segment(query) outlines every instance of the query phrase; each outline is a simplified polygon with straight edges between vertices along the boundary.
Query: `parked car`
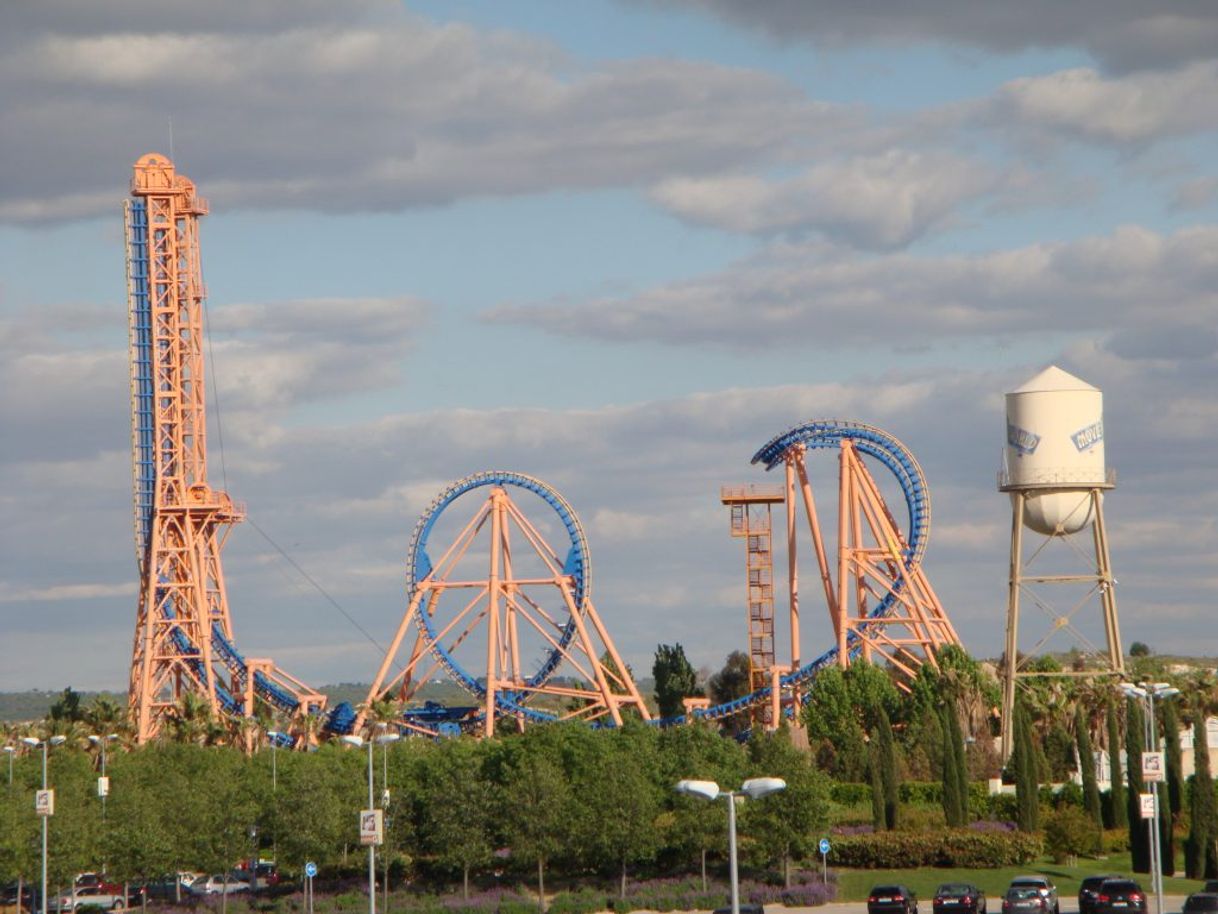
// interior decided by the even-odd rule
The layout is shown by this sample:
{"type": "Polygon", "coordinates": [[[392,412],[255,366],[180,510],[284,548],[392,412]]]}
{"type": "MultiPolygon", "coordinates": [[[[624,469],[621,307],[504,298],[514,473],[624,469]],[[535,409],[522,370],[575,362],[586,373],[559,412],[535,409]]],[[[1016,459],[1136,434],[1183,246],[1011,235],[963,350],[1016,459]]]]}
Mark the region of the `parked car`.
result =
{"type": "Polygon", "coordinates": [[[34,887],[28,884],[22,886],[20,904],[18,902],[18,886],[14,884],[0,889],[0,914],[30,914],[37,909],[37,901],[34,887]]]}
{"type": "Polygon", "coordinates": [[[1201,893],[1218,894],[1218,880],[1207,880],[1204,884],[1203,888],[1200,891],[1201,893]]]}
{"type": "Polygon", "coordinates": [[[98,889],[113,894],[122,894],[122,885],[106,879],[104,875],[93,872],[79,873],[75,878],[75,887],[78,893],[86,889],[98,889]]]}
{"type": "Polygon", "coordinates": [[[1010,888],[1022,888],[1033,887],[1046,902],[1045,910],[1054,914],[1060,914],[1060,903],[1057,888],[1047,876],[1035,874],[1016,877],[1011,881],[1010,888]]]}
{"type": "Polygon", "coordinates": [[[1127,911],[1133,914],[1146,914],[1147,906],[1146,894],[1135,880],[1124,878],[1106,880],[1101,886],[1094,902],[1094,914],[1122,914],[1127,911]]]}
{"type": "Polygon", "coordinates": [[[918,907],[916,894],[907,887],[899,884],[886,884],[873,887],[869,894],[867,904],[869,914],[917,914],[918,907]]]}
{"type": "Polygon", "coordinates": [[[1188,895],[1182,908],[1183,914],[1215,914],[1218,910],[1218,893],[1204,891],[1188,895]]]}
{"type": "Polygon", "coordinates": [[[189,890],[192,895],[200,896],[238,893],[251,891],[249,883],[241,880],[240,873],[230,873],[226,878],[223,874],[219,874],[198,878],[191,883],[189,890]]]}
{"type": "Polygon", "coordinates": [[[73,893],[66,894],[58,898],[55,903],[55,910],[59,912],[68,912],[80,910],[89,907],[117,911],[123,910],[127,905],[127,898],[120,886],[118,892],[114,892],[99,885],[90,887],[80,888],[73,893]]]}
{"type": "Polygon", "coordinates": [[[934,914],[951,914],[956,911],[965,914],[986,914],[987,906],[985,894],[976,885],[965,883],[946,883],[937,887],[933,902],[934,914]]]}
{"type": "Polygon", "coordinates": [[[1094,914],[1093,902],[1098,894],[1100,886],[1109,879],[1118,879],[1123,878],[1118,874],[1098,874],[1085,877],[1081,883],[1078,895],[1079,914],[1094,914]]]}
{"type": "Polygon", "coordinates": [[[1051,909],[1046,898],[1042,896],[1035,886],[1024,885],[1020,886],[1012,885],[1007,891],[1003,899],[1002,908],[1003,914],[1051,914],[1051,909]]]}

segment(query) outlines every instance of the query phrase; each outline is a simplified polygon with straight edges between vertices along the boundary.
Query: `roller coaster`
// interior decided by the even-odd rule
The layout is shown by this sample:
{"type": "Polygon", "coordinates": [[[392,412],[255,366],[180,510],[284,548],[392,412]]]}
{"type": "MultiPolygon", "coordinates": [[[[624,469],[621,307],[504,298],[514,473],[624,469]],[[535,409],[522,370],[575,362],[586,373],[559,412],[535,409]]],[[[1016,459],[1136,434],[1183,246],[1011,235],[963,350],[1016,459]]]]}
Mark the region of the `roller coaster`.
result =
{"type": "MultiPolygon", "coordinates": [[[[199,265],[198,220],[208,206],[167,158],[151,153],[137,161],[126,218],[132,398],[134,525],[140,583],[128,702],[138,741],[155,739],[187,691],[202,696],[216,715],[249,719],[264,708],[292,721],[282,742],[305,746],[321,731],[343,735],[375,722],[432,737],[567,720],[616,727],[627,710],[648,721],[650,714],[592,601],[591,554],[575,510],[552,486],[519,472],[489,471],[459,479],[440,492],[416,524],[407,559],[407,608],[361,708],[342,703],[327,711],[325,697],[266,659],[245,658],[235,645],[220,555],[226,536],[245,510],[207,482],[203,291],[199,265]],[[420,700],[420,686],[441,672],[471,695],[472,705],[451,708],[420,700]],[[404,665],[398,656],[412,627],[413,643],[404,665]],[[548,528],[562,538],[562,549],[553,548],[544,535],[548,528]],[[389,719],[371,720],[388,706],[389,719]]],[[[771,726],[805,701],[817,675],[829,666],[879,658],[909,677],[945,644],[960,643],[922,568],[930,526],[930,495],[921,467],[901,441],[870,425],[830,419],[802,423],[769,440],[752,458],[768,471],[783,468],[785,485],[755,500],[766,503],[764,537],[748,528],[748,495],[722,495],[733,508],[733,530],[748,542],[750,691],[720,704],[691,702],[685,714],[651,722],[664,725],[748,715],[755,725],[771,726]],[[797,513],[802,503],[837,644],[808,663],[800,654],[797,513]],[[774,662],[769,504],[786,507],[790,662],[774,662]],[[815,451],[836,451],[838,458],[838,519],[835,564],[822,532],[805,459],[815,451]],[[905,524],[895,521],[867,462],[888,471],[902,492],[905,524]]]]}

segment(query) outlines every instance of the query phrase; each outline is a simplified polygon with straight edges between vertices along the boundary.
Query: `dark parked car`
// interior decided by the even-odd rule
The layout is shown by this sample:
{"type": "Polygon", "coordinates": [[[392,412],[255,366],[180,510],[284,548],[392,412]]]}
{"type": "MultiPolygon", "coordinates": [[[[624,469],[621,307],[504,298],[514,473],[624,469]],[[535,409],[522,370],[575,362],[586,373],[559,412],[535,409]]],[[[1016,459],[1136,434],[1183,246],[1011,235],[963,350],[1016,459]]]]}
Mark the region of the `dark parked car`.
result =
{"type": "Polygon", "coordinates": [[[1200,891],[1201,893],[1218,894],[1218,880],[1207,880],[1200,891]]]}
{"type": "Polygon", "coordinates": [[[1094,914],[1123,914],[1127,912],[1134,914],[1145,914],[1147,907],[1147,899],[1145,893],[1137,882],[1130,879],[1120,878],[1106,880],[1100,887],[1098,894],[1093,904],[1094,914]]]}
{"type": "Polygon", "coordinates": [[[1011,886],[1003,898],[1002,908],[1003,914],[1053,914],[1047,900],[1035,886],[1023,886],[1011,886]]]}
{"type": "Polygon", "coordinates": [[[34,887],[27,884],[23,886],[21,894],[21,904],[18,906],[18,899],[17,884],[0,888],[0,914],[30,914],[38,908],[34,887]]]}
{"type": "Polygon", "coordinates": [[[1218,910],[1218,893],[1208,892],[1198,892],[1188,896],[1183,906],[1183,914],[1215,914],[1218,910]]]}
{"type": "Polygon", "coordinates": [[[1082,881],[1078,895],[1079,914],[1094,914],[1093,904],[1101,886],[1106,880],[1123,878],[1118,874],[1099,874],[1085,877],[1082,881]]]}
{"type": "Polygon", "coordinates": [[[917,914],[918,906],[916,894],[904,885],[893,884],[875,886],[870,891],[867,902],[868,914],[917,914]]]}
{"type": "Polygon", "coordinates": [[[987,909],[985,893],[975,885],[966,883],[949,883],[938,886],[933,901],[934,914],[951,914],[956,911],[965,914],[986,914],[987,909]]]}

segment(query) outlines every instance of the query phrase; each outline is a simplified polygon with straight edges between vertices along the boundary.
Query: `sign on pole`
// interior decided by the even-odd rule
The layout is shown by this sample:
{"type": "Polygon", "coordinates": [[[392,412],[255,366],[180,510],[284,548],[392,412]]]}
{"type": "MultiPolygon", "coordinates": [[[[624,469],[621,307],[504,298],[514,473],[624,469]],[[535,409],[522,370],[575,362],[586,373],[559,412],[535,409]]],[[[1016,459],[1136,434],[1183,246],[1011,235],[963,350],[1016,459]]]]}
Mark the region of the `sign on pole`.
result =
{"type": "Polygon", "coordinates": [[[54,813],[54,805],[55,801],[53,788],[44,790],[37,790],[35,796],[35,804],[36,814],[40,816],[52,816],[54,813]]]}
{"type": "Polygon", "coordinates": [[[304,872],[309,879],[316,877],[318,871],[316,863],[311,861],[305,863],[304,872]]]}
{"type": "Polygon", "coordinates": [[[1156,812],[1156,795],[1152,793],[1144,793],[1139,795],[1140,799],[1141,818],[1146,819],[1151,819],[1155,818],[1156,812]]]}
{"type": "Polygon", "coordinates": [[[1142,768],[1143,780],[1148,783],[1164,782],[1166,778],[1164,752],[1142,752],[1142,768]]]}
{"type": "Polygon", "coordinates": [[[827,884],[827,855],[830,851],[831,847],[829,840],[826,838],[821,838],[818,844],[818,849],[822,857],[822,882],[827,884]]]}
{"type": "Polygon", "coordinates": [[[108,776],[103,776],[98,778],[97,783],[97,794],[99,798],[103,798],[107,797],[110,791],[110,780],[108,776]]]}
{"type": "Polygon", "coordinates": [[[360,820],[360,843],[364,846],[373,845],[380,846],[383,842],[383,811],[379,809],[361,810],[359,814],[360,820]]]}
{"type": "Polygon", "coordinates": [[[826,838],[821,838],[818,847],[820,855],[826,855],[830,852],[831,846],[829,840],[826,838]]]}

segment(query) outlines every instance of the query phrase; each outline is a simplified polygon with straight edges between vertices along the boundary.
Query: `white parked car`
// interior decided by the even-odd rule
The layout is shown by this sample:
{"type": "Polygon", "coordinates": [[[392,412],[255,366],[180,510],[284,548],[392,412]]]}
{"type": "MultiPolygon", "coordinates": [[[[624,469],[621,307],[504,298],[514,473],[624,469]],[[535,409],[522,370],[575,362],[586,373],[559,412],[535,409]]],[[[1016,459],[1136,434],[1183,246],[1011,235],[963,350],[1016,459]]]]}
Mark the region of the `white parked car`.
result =
{"type": "Polygon", "coordinates": [[[242,880],[238,874],[229,874],[226,886],[223,874],[197,878],[189,885],[189,893],[201,896],[248,892],[250,888],[249,883],[242,880]]]}

